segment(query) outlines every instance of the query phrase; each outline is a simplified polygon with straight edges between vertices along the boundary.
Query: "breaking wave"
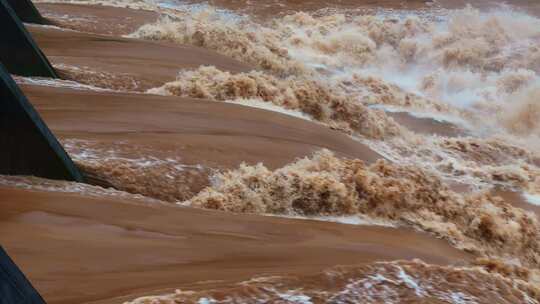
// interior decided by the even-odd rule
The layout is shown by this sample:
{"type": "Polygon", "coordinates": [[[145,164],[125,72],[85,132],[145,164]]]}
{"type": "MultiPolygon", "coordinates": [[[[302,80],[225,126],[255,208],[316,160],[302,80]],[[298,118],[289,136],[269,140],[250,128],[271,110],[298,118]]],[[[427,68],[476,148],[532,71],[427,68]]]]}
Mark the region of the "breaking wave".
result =
{"type": "Polygon", "coordinates": [[[116,189],[130,193],[139,194],[169,202],[177,202],[191,198],[208,184],[208,176],[211,175],[212,169],[199,165],[184,164],[181,158],[175,154],[149,146],[133,145],[128,141],[122,142],[106,143],[95,141],[72,139],[63,139],[63,146],[85,175],[91,179],[96,180],[116,189]]]}
{"type": "MultiPolygon", "coordinates": [[[[298,76],[280,78],[257,71],[248,73],[234,74],[220,71],[213,67],[202,67],[194,71],[181,71],[177,80],[148,91],[150,93],[210,99],[240,103],[258,100],[279,106],[285,109],[298,111],[333,128],[369,139],[365,141],[369,146],[396,162],[415,164],[462,183],[468,183],[481,188],[495,184],[534,192],[538,191],[540,178],[540,156],[521,145],[504,139],[471,137],[451,138],[427,137],[413,134],[390,118],[382,111],[367,107],[355,97],[325,83],[323,79],[315,79],[298,76]]],[[[371,88],[381,96],[388,96],[388,91],[377,88],[371,88]]],[[[529,110],[524,115],[534,116],[536,112],[529,110]]],[[[535,124],[536,120],[532,117],[528,124],[535,124]]],[[[511,117],[507,110],[504,115],[511,117]]],[[[412,100],[405,97],[400,100],[412,100]]],[[[527,123],[518,119],[521,124],[527,123]]]]}
{"type": "Polygon", "coordinates": [[[94,5],[102,5],[116,7],[136,9],[157,10],[159,6],[152,0],[33,0],[33,2],[38,3],[48,3],[71,4],[94,5]]]}
{"type": "Polygon", "coordinates": [[[53,180],[29,176],[14,176],[0,175],[0,186],[36,191],[54,192],[69,193],[101,198],[106,197],[124,199],[127,201],[137,201],[152,204],[159,204],[164,202],[148,197],[143,196],[139,194],[133,194],[126,192],[113,189],[72,182],[53,180]]]}
{"type": "Polygon", "coordinates": [[[382,111],[372,110],[327,85],[321,80],[311,79],[299,76],[290,76],[283,79],[257,71],[247,73],[235,74],[221,71],[213,67],[202,67],[194,71],[184,71],[180,73],[176,81],[168,83],[161,87],[149,90],[149,93],[211,99],[224,101],[233,100],[257,99],[277,105],[290,110],[297,110],[316,120],[338,129],[351,130],[370,138],[382,138],[399,134],[401,128],[393,120],[385,115],[382,111]]]}
{"type": "Polygon", "coordinates": [[[157,23],[144,25],[129,37],[169,41],[197,46],[211,49],[245,62],[251,63],[260,67],[281,74],[300,73],[305,70],[301,62],[292,60],[286,48],[279,43],[280,39],[279,33],[269,28],[262,27],[246,18],[234,17],[230,15],[220,14],[216,9],[197,11],[188,10],[184,11],[178,11],[174,14],[169,14],[161,18],[157,23]]]}
{"type": "Polygon", "coordinates": [[[540,190],[540,159],[537,153],[531,151],[519,144],[513,144],[505,138],[488,138],[484,139],[472,137],[449,138],[436,136],[428,137],[416,135],[408,138],[394,138],[383,141],[365,141],[370,147],[395,163],[413,165],[433,173],[446,180],[470,186],[478,190],[499,186],[520,191],[528,191],[535,194],[540,190]]]}
{"type": "Polygon", "coordinates": [[[414,166],[394,164],[381,160],[370,166],[359,160],[340,159],[329,151],[324,150],[309,158],[302,159],[272,172],[261,164],[254,166],[242,165],[239,169],[216,174],[211,178],[211,185],[183,204],[196,207],[242,213],[279,214],[286,215],[335,216],[361,214],[377,219],[388,220],[418,228],[435,234],[448,240],[460,248],[485,255],[519,259],[522,264],[539,267],[540,226],[535,215],[514,207],[501,199],[482,192],[464,195],[451,191],[439,178],[414,166]]]}
{"type": "Polygon", "coordinates": [[[540,134],[540,81],[525,90],[517,93],[511,98],[512,102],[503,107],[502,111],[501,118],[506,128],[512,132],[525,136],[532,134],[540,134]]]}
{"type": "Polygon", "coordinates": [[[212,303],[285,303],[289,304],[330,303],[438,303],[461,304],[518,303],[536,304],[540,302],[540,289],[522,281],[512,281],[494,273],[490,273],[479,267],[445,267],[426,264],[420,261],[395,261],[351,267],[338,267],[327,270],[319,274],[305,277],[259,277],[227,287],[201,291],[187,291],[177,290],[175,294],[144,297],[125,303],[134,304],[212,303]]]}
{"type": "Polygon", "coordinates": [[[128,74],[106,72],[104,71],[98,71],[89,67],[68,65],[64,64],[56,64],[54,67],[62,78],[72,82],[77,82],[89,88],[98,88],[98,90],[111,90],[123,92],[138,92],[143,91],[141,88],[142,86],[139,80],[128,74]]]}
{"type": "Polygon", "coordinates": [[[486,13],[482,13],[471,7],[462,10],[450,11],[444,16],[435,19],[416,16],[368,15],[348,17],[342,14],[315,16],[304,13],[296,13],[263,25],[246,18],[234,18],[211,9],[196,12],[178,11],[178,16],[170,15],[153,24],[143,26],[130,36],[141,38],[172,41],[190,44],[215,50],[243,61],[255,64],[264,70],[281,76],[300,75],[307,77],[322,77],[331,86],[354,94],[362,103],[391,104],[408,108],[412,107],[429,110],[444,111],[474,119],[478,115],[490,114],[509,102],[515,93],[525,89],[538,78],[540,57],[540,19],[507,9],[501,9],[486,13]]]}
{"type": "Polygon", "coordinates": [[[33,85],[50,87],[63,88],[73,89],[80,90],[85,90],[103,92],[113,92],[114,90],[83,84],[75,81],[59,79],[55,79],[39,77],[31,77],[13,76],[14,80],[20,85],[33,85]]]}
{"type": "Polygon", "coordinates": [[[540,43],[540,19],[504,7],[487,12],[468,7],[436,16],[414,15],[358,15],[336,14],[318,16],[302,13],[285,16],[266,23],[258,23],[245,16],[232,16],[210,8],[193,12],[181,9],[156,23],[143,26],[130,36],[140,38],[172,41],[205,47],[256,65],[262,70],[248,73],[232,74],[209,67],[202,67],[194,71],[180,71],[177,80],[148,91],[159,94],[186,96],[241,103],[245,99],[256,99],[301,112],[331,127],[358,136],[378,152],[397,162],[416,164],[462,183],[471,183],[478,187],[494,184],[525,190],[538,188],[540,141],[538,129],[538,94],[540,43]],[[458,127],[466,128],[471,137],[452,140],[413,134],[377,109],[380,105],[420,113],[425,117],[448,117],[450,121],[462,122],[458,127]],[[517,157],[512,153],[516,150],[527,150],[517,157]]]}

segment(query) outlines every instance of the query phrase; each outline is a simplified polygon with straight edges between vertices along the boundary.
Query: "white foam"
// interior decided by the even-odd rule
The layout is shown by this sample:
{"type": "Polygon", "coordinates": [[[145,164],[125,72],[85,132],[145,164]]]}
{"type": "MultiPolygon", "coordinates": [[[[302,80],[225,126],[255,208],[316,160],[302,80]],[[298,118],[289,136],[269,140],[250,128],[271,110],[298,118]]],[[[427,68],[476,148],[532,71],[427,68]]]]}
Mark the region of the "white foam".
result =
{"type": "Polygon", "coordinates": [[[197,303],[198,304],[208,304],[217,303],[217,301],[211,298],[200,298],[197,303]]]}
{"type": "Polygon", "coordinates": [[[115,7],[128,8],[137,9],[156,10],[156,4],[154,0],[33,0],[33,2],[38,3],[56,3],[63,4],[67,3],[71,4],[90,5],[99,5],[115,7]]]}
{"type": "MultiPolygon", "coordinates": [[[[476,304],[478,303],[475,299],[474,297],[465,294],[461,292],[451,292],[449,295],[448,300],[449,300],[454,304],[476,304]]],[[[526,294],[523,295],[526,296],[526,294]]],[[[444,296],[443,299],[445,299],[444,296]]]]}
{"type": "Polygon", "coordinates": [[[277,294],[282,300],[287,301],[286,303],[307,304],[313,304],[312,300],[311,302],[311,297],[301,294],[297,294],[296,291],[289,291],[286,293],[277,293],[277,294]]]}
{"type": "Polygon", "coordinates": [[[527,202],[533,205],[540,206],[540,196],[539,194],[535,194],[523,193],[523,197],[525,198],[527,202]]]}
{"type": "Polygon", "coordinates": [[[313,121],[309,116],[299,111],[292,110],[281,107],[269,102],[265,102],[261,100],[257,99],[238,99],[234,100],[228,100],[224,102],[235,104],[266,110],[276,112],[290,116],[310,121],[313,121]]]}
{"type": "Polygon", "coordinates": [[[110,188],[104,188],[81,183],[60,181],[49,180],[41,178],[28,176],[10,176],[0,175],[0,186],[34,191],[51,192],[58,192],[72,194],[78,194],[83,196],[96,197],[109,197],[132,200],[148,203],[153,203],[166,204],[165,202],[138,194],[134,194],[110,188]]]}
{"type": "Polygon", "coordinates": [[[375,109],[380,109],[386,112],[394,113],[405,112],[414,117],[424,119],[431,119],[438,122],[443,123],[448,123],[470,130],[474,130],[470,123],[460,117],[454,115],[443,113],[438,113],[405,108],[389,105],[385,105],[379,104],[375,105],[369,107],[375,109]]]}
{"type": "Polygon", "coordinates": [[[99,146],[93,146],[95,142],[73,139],[68,139],[63,141],[63,145],[66,150],[74,161],[86,164],[94,165],[98,165],[104,162],[120,162],[127,163],[134,167],[143,169],[161,166],[168,166],[172,173],[173,171],[182,172],[188,170],[195,170],[202,171],[206,168],[200,164],[190,165],[182,163],[182,159],[180,157],[172,158],[174,157],[161,158],[143,153],[139,153],[130,157],[122,156],[122,145],[126,144],[123,142],[117,142],[116,148],[99,148],[99,146]]]}
{"type": "MultiPolygon", "coordinates": [[[[65,32],[78,32],[78,31],[71,29],[66,28],[53,25],[36,24],[30,23],[24,23],[25,27],[29,27],[30,28],[34,27],[37,28],[52,29],[65,32]]],[[[63,16],[57,15],[47,14],[46,17],[51,17],[55,18],[64,19],[70,18],[71,21],[72,20],[83,20],[89,23],[89,19],[84,19],[80,18],[80,19],[71,18],[70,17],[66,15],[61,15],[63,16]]]]}
{"type": "MultiPolygon", "coordinates": [[[[389,221],[371,218],[367,216],[358,214],[359,215],[343,216],[309,216],[287,215],[263,214],[266,216],[277,217],[281,217],[293,219],[304,220],[310,220],[330,222],[350,225],[371,226],[375,226],[390,227],[394,228],[398,225],[389,221]]],[[[180,205],[185,205],[185,203],[180,203],[180,205]]]]}
{"type": "Polygon", "coordinates": [[[398,277],[399,278],[410,288],[415,290],[415,294],[419,297],[423,297],[427,295],[427,293],[424,288],[422,288],[416,280],[405,272],[405,270],[401,267],[397,266],[399,270],[398,277]]]}
{"type": "Polygon", "coordinates": [[[84,90],[102,92],[114,92],[114,90],[102,88],[99,88],[94,86],[82,84],[74,81],[57,79],[37,77],[28,77],[14,76],[15,81],[19,84],[26,85],[46,86],[48,87],[65,88],[79,90],[84,90]]]}
{"type": "MultiPolygon", "coordinates": [[[[496,44],[490,49],[503,61],[513,62],[514,58],[528,54],[528,49],[538,47],[538,36],[540,32],[540,19],[505,7],[487,12],[481,12],[471,7],[462,10],[448,11],[444,18],[429,19],[414,12],[410,12],[404,15],[390,12],[377,17],[382,18],[392,18],[401,22],[405,20],[415,20],[422,26],[428,25],[428,31],[410,34],[400,41],[413,45],[414,55],[410,60],[402,56],[398,47],[390,47],[386,41],[376,46],[367,32],[350,21],[338,22],[336,26],[329,26],[329,34],[320,34],[318,29],[305,25],[291,27],[292,37],[299,37],[306,43],[287,45],[289,56],[316,70],[321,69],[332,78],[348,79],[358,75],[380,79],[387,83],[395,85],[406,92],[415,94],[446,105],[457,111],[469,111],[478,115],[481,119],[473,119],[472,123],[481,125],[488,129],[495,127],[504,129],[492,114],[499,107],[512,102],[512,95],[504,90],[504,81],[511,83],[513,77],[520,76],[524,83],[540,79],[538,73],[533,66],[507,65],[502,70],[492,69],[480,70],[472,64],[461,63],[456,66],[446,66],[442,59],[444,54],[437,44],[439,40],[449,33],[459,38],[459,32],[468,29],[478,41],[487,40],[503,33],[509,38],[506,44],[496,44]],[[349,50],[349,43],[364,46],[369,51],[361,51],[373,57],[367,63],[355,62],[357,54],[349,50]],[[334,47],[326,41],[335,41],[339,48],[328,53],[318,49],[320,43],[334,47]],[[423,82],[430,77],[434,78],[434,87],[423,88],[423,82]]],[[[471,52],[485,46],[472,44],[459,46],[471,52]]],[[[456,122],[461,126],[470,127],[463,119],[450,119],[450,122],[456,122]]],[[[449,117],[438,117],[434,113],[430,118],[445,120],[449,117]]],[[[361,91],[361,87],[349,89],[361,91]]],[[[466,37],[462,43],[470,42],[466,37]]]]}

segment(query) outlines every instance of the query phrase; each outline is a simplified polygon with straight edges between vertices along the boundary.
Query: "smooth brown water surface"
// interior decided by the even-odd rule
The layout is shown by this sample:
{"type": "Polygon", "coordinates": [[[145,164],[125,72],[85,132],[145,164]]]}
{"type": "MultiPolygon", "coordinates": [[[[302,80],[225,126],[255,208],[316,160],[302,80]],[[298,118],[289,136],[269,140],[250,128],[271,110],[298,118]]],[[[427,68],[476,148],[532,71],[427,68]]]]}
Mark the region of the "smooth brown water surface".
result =
{"type": "Polygon", "coordinates": [[[245,72],[253,69],[251,66],[208,50],[190,46],[184,46],[162,42],[155,42],[62,30],[51,28],[28,26],[29,30],[40,47],[50,60],[66,77],[81,82],[109,88],[134,91],[143,91],[161,85],[166,82],[174,80],[181,69],[195,69],[202,65],[212,65],[231,72],[245,72]]]}
{"type": "Polygon", "coordinates": [[[0,241],[49,303],[85,303],[95,301],[102,303],[120,303],[119,297],[144,294],[156,294],[172,288],[207,288],[248,279],[254,275],[297,274],[310,274],[330,266],[389,260],[418,258],[427,262],[444,265],[469,260],[470,256],[433,237],[406,229],[344,225],[324,222],[282,219],[273,217],[238,215],[194,209],[145,204],[110,198],[86,198],[78,195],[0,188],[0,241]]]}
{"type": "Polygon", "coordinates": [[[42,15],[46,17],[52,24],[65,28],[86,32],[100,34],[107,34],[117,36],[129,34],[144,24],[156,21],[160,15],[157,12],[142,10],[129,9],[97,5],[87,5],[48,3],[37,3],[36,6],[42,15]]]}
{"type": "Polygon", "coordinates": [[[401,125],[406,127],[410,130],[417,133],[424,134],[432,135],[433,134],[441,136],[450,137],[457,137],[467,135],[466,131],[456,125],[449,122],[443,122],[430,118],[422,118],[416,117],[406,112],[386,112],[388,116],[392,117],[393,119],[401,125]]]}
{"type": "Polygon", "coordinates": [[[339,132],[309,121],[274,112],[237,105],[196,99],[138,94],[112,93],[28,85],[23,85],[23,90],[56,135],[64,139],[83,143],[67,151],[83,155],[89,148],[93,149],[102,160],[98,167],[86,164],[84,158],[79,164],[95,175],[121,189],[152,196],[172,201],[188,199],[207,185],[208,170],[237,168],[243,162],[250,164],[262,163],[271,168],[278,168],[298,158],[308,156],[321,149],[330,149],[343,156],[362,159],[370,163],[382,157],[368,147],[339,132]],[[172,159],[176,161],[170,165],[151,167],[140,165],[138,159],[147,157],[165,161],[172,159]],[[175,169],[175,165],[202,167],[202,171],[197,169],[189,170],[175,169]],[[111,153],[123,156],[119,162],[108,163],[111,153]],[[176,178],[171,179],[167,173],[172,173],[176,178]],[[130,163],[125,159],[134,159],[130,163]]]}

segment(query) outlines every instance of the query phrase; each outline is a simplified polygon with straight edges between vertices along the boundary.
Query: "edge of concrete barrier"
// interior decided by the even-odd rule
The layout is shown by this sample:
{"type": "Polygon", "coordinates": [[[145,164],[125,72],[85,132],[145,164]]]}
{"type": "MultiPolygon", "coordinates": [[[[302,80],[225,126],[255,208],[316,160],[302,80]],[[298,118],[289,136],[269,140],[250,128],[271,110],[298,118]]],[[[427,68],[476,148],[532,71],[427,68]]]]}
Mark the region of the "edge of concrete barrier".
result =
{"type": "Polygon", "coordinates": [[[58,78],[58,75],[46,57],[40,49],[15,12],[12,7],[8,4],[7,0],[0,0],[0,27],[2,30],[0,45],[0,60],[6,67],[10,73],[23,76],[35,76],[53,78],[58,78]]]}
{"type": "Polygon", "coordinates": [[[0,64],[0,147],[0,174],[13,175],[30,175],[53,179],[83,182],[84,180],[80,172],[62,146],[46,125],[5,68],[0,64]]]}
{"type": "Polygon", "coordinates": [[[10,257],[4,249],[0,245],[0,304],[47,304],[20,269],[10,257]]]}
{"type": "Polygon", "coordinates": [[[19,18],[21,20],[26,23],[45,24],[47,23],[45,18],[43,18],[39,11],[35,6],[31,0],[7,0],[8,3],[13,9],[19,18]]]}

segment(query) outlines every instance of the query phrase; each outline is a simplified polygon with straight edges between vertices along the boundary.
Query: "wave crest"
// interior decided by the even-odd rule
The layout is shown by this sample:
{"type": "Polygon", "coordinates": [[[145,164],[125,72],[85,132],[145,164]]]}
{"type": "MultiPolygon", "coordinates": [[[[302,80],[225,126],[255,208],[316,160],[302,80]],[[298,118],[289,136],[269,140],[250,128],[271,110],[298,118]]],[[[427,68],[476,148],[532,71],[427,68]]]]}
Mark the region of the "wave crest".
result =
{"type": "Polygon", "coordinates": [[[411,225],[436,234],[449,240],[461,248],[485,254],[519,258],[522,263],[538,267],[540,260],[539,250],[540,226],[535,216],[486,193],[463,195],[453,192],[438,178],[416,167],[389,163],[382,160],[369,166],[358,160],[341,159],[328,151],[320,151],[311,158],[305,158],[274,171],[269,170],[261,164],[254,166],[242,165],[239,169],[217,174],[212,179],[211,187],[205,189],[184,204],[197,207],[235,212],[292,215],[344,215],[363,214],[376,218],[394,221],[406,225],[411,225]]]}
{"type": "Polygon", "coordinates": [[[284,303],[288,304],[333,303],[442,303],[465,304],[488,304],[494,301],[504,303],[524,303],[535,304],[540,303],[540,290],[532,284],[517,280],[510,280],[488,272],[478,267],[446,267],[426,264],[417,260],[415,261],[399,261],[375,263],[367,265],[331,268],[315,275],[299,277],[292,276],[280,277],[258,277],[248,281],[225,287],[194,292],[177,290],[175,294],[139,298],[125,304],[221,303],[284,303]]]}
{"type": "Polygon", "coordinates": [[[183,71],[179,73],[176,81],[170,82],[158,88],[150,89],[149,93],[211,99],[223,101],[232,100],[259,99],[274,104],[290,110],[299,110],[316,120],[341,129],[350,129],[358,133],[371,138],[382,138],[399,134],[402,128],[381,111],[369,109],[356,100],[317,80],[300,76],[290,76],[286,78],[281,78],[258,71],[236,74],[221,71],[213,67],[202,67],[194,71],[183,71]]]}

